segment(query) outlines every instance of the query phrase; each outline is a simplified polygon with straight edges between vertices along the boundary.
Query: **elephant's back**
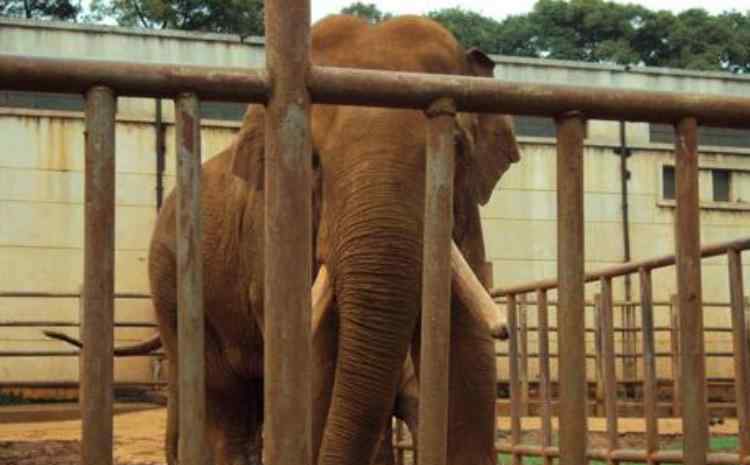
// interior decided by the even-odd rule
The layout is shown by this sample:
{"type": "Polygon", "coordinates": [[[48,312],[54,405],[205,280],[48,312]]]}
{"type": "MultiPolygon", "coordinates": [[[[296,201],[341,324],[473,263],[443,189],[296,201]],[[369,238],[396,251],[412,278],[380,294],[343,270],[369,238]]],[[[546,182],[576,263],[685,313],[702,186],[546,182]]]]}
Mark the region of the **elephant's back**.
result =
{"type": "Polygon", "coordinates": [[[325,18],[312,28],[312,62],[318,65],[411,72],[417,72],[451,74],[466,74],[463,48],[447,29],[435,21],[421,16],[401,16],[372,25],[351,16],[342,15],[325,18]]]}

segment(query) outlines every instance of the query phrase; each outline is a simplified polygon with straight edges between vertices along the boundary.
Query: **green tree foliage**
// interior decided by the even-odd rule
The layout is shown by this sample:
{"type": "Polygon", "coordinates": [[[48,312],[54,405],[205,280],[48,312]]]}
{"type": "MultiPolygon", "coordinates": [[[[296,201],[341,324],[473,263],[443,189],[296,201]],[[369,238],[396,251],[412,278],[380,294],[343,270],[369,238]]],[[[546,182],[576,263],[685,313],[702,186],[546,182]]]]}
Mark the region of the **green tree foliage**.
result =
{"type": "Polygon", "coordinates": [[[88,19],[94,23],[106,18],[114,18],[119,25],[135,27],[185,30],[237,34],[243,37],[251,35],[262,35],[264,31],[263,23],[264,13],[262,0],[93,0],[91,7],[91,13],[88,19]]]}
{"type": "Polygon", "coordinates": [[[429,12],[428,16],[442,23],[455,34],[465,46],[477,46],[488,52],[517,56],[538,57],[592,62],[660,66],[700,70],[726,70],[734,72],[750,72],[750,12],[728,12],[713,16],[701,9],[690,9],[676,15],[668,11],[653,11],[639,5],[615,3],[607,0],[538,0],[529,14],[508,17],[499,21],[457,7],[429,12]]]}
{"type": "Polygon", "coordinates": [[[358,16],[365,19],[369,22],[373,24],[386,20],[392,17],[392,14],[383,12],[373,3],[356,2],[346,7],[342,8],[341,13],[358,16]]]}
{"type": "Polygon", "coordinates": [[[68,0],[0,0],[0,16],[13,17],[21,17],[29,19],[45,19],[68,20],[75,20],[81,9],[79,4],[75,4],[68,0]]]}
{"type": "Polygon", "coordinates": [[[490,51],[496,51],[500,50],[501,28],[501,24],[497,21],[493,19],[459,7],[430,11],[427,16],[439,22],[449,29],[464,46],[469,47],[477,47],[483,50],[490,51]]]}

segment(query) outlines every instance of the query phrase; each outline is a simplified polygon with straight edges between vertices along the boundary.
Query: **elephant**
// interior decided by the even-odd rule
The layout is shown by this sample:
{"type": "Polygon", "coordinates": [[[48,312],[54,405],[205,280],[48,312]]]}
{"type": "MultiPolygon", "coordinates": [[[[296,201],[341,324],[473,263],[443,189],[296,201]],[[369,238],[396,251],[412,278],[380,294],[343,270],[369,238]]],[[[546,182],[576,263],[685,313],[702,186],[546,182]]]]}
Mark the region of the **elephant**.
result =
{"type": "MultiPolygon", "coordinates": [[[[426,138],[426,116],[423,111],[334,105],[313,105],[311,112],[313,186],[312,271],[316,286],[323,272],[327,273],[330,298],[313,318],[313,461],[319,465],[373,464],[382,437],[395,409],[415,432],[419,370],[419,349],[426,138]]],[[[205,346],[208,437],[215,462],[220,465],[246,465],[260,462],[263,397],[263,329],[265,107],[250,105],[232,145],[204,163],[201,176],[203,290],[205,314],[205,346]]],[[[401,16],[373,25],[353,16],[339,15],[321,19],[311,29],[311,63],[318,65],[383,70],[491,77],[495,63],[480,50],[463,48],[447,29],[426,17],[401,16]]],[[[496,372],[492,329],[456,291],[451,300],[448,461],[453,464],[480,465],[495,464],[494,435],[496,372]]],[[[454,246],[474,275],[483,276],[486,258],[478,206],[486,204],[502,174],[521,157],[510,118],[506,115],[459,113],[455,117],[455,172],[452,222],[454,246]]],[[[176,197],[173,191],[163,202],[151,240],[148,265],[151,292],[161,339],[169,360],[177,359],[176,197]]],[[[177,453],[177,366],[170,364],[166,458],[175,465],[177,453]]]]}

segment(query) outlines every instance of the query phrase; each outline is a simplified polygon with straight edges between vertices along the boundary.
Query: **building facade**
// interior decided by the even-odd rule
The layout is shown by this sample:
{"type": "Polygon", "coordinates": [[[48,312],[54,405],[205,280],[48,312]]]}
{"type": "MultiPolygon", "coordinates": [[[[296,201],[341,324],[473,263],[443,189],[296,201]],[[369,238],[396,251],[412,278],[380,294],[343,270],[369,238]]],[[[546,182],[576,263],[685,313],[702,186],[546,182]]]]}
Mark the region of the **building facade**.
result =
{"type": "MultiPolygon", "coordinates": [[[[76,293],[83,276],[83,191],[84,139],[83,100],[78,96],[0,91],[0,133],[4,142],[0,178],[0,291],[76,293]]],[[[588,121],[585,151],[586,266],[589,271],[623,262],[673,253],[674,193],[674,163],[671,128],[644,123],[588,121]],[[623,171],[622,149],[629,153],[623,171]],[[628,193],[623,197],[623,175],[628,193]]],[[[487,252],[494,269],[494,286],[502,287],[556,276],[556,191],[554,122],[545,118],[516,117],[516,129],[524,154],[521,162],[511,167],[482,211],[487,252]]],[[[174,186],[174,121],[171,101],[119,98],[116,131],[117,168],[116,293],[148,293],[147,249],[160,198],[174,186]]],[[[222,67],[256,67],[264,65],[263,41],[223,35],[144,30],[0,19],[0,53],[57,57],[204,65],[222,67]]],[[[701,242],[708,244],[748,236],[750,221],[750,131],[701,129],[700,166],[701,208],[701,242]]],[[[495,77],[509,81],[599,86],[746,96],[750,91],[750,78],[722,73],[703,73],[513,58],[496,56],[495,77]]],[[[0,298],[0,321],[78,320],[78,298],[0,298]]],[[[77,380],[78,364],[74,357],[28,358],[0,358],[0,378],[9,381],[77,380]]],[[[202,154],[207,159],[230,143],[244,111],[244,105],[207,102],[202,107],[202,154]]],[[[60,350],[61,344],[43,339],[39,328],[0,328],[0,350],[60,350]]],[[[714,302],[729,302],[726,259],[718,258],[703,262],[704,300],[714,302]]],[[[147,380],[155,368],[147,357],[116,361],[117,381],[147,380]]],[[[117,299],[116,321],[151,321],[153,317],[149,300],[117,299]]],[[[654,273],[655,300],[666,301],[677,291],[673,268],[654,273]]],[[[142,340],[153,331],[145,328],[121,328],[116,331],[116,345],[142,340]]],[[[638,299],[638,281],[634,276],[628,293],[623,279],[615,280],[615,300],[638,299]]],[[[709,376],[731,376],[731,360],[709,361],[709,376]]],[[[728,325],[728,310],[706,309],[707,325],[728,325]]],[[[728,334],[707,334],[706,341],[717,350],[732,350],[728,334]]],[[[657,311],[656,326],[669,324],[668,311],[657,311]]],[[[658,336],[658,349],[669,350],[668,336],[658,336]]],[[[637,319],[619,318],[615,324],[637,325],[637,319]]],[[[668,360],[661,360],[659,373],[669,374],[668,360]]],[[[745,286],[750,289],[750,268],[745,268],[745,286]]],[[[587,295],[593,299],[597,286],[587,286],[587,295]]],[[[534,325],[535,313],[530,306],[529,325],[534,325]]],[[[65,330],[77,337],[77,328],[65,330]]]]}

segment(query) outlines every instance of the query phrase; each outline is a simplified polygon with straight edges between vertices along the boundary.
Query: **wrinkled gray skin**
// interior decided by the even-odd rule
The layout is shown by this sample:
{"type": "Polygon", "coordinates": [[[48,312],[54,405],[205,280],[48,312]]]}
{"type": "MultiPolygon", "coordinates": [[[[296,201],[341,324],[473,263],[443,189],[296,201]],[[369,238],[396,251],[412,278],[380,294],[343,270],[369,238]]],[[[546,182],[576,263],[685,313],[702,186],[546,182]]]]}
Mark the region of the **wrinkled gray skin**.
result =
{"type": "MultiPolygon", "coordinates": [[[[313,342],[313,453],[318,465],[372,464],[382,435],[394,409],[416,427],[416,395],[396,399],[408,350],[418,362],[425,143],[425,115],[419,111],[319,105],[312,110],[314,184],[312,245],[315,252],[313,277],[322,263],[329,268],[335,301],[313,342]]],[[[259,322],[263,321],[264,231],[264,109],[257,105],[251,106],[232,146],[202,165],[202,247],[206,340],[207,435],[216,465],[243,465],[259,463],[263,402],[263,345],[259,322]]],[[[491,77],[493,63],[480,51],[463,49],[449,32],[428,18],[401,17],[372,26],[354,17],[338,16],[324,19],[312,29],[312,62],[325,65],[491,77]]],[[[450,392],[448,445],[449,463],[464,465],[495,464],[494,427],[495,373],[494,344],[487,328],[454,298],[452,305],[450,392]]],[[[455,138],[457,151],[454,197],[454,239],[477,276],[486,261],[478,206],[487,202],[498,179],[519,156],[510,121],[506,116],[458,114],[455,138]]],[[[175,195],[171,193],[159,214],[149,250],[149,278],[160,332],[169,360],[177,360],[176,240],[175,195]]],[[[175,464],[177,448],[177,368],[170,364],[167,449],[169,464],[175,464]]],[[[409,388],[416,393],[416,378],[409,388]]]]}

